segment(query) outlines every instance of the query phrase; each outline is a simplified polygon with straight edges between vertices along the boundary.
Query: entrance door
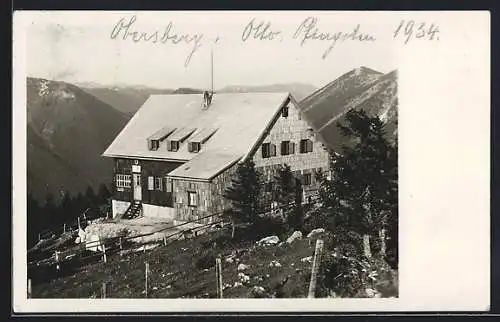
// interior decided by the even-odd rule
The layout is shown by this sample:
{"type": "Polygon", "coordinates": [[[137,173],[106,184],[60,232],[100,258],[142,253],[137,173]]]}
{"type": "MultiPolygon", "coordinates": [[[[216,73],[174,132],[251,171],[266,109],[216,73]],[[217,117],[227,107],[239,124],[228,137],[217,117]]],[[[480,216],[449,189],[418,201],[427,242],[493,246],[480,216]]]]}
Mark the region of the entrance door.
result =
{"type": "Polygon", "coordinates": [[[141,177],[140,173],[134,173],[133,176],[133,182],[134,200],[142,201],[142,192],[141,181],[141,177]]]}

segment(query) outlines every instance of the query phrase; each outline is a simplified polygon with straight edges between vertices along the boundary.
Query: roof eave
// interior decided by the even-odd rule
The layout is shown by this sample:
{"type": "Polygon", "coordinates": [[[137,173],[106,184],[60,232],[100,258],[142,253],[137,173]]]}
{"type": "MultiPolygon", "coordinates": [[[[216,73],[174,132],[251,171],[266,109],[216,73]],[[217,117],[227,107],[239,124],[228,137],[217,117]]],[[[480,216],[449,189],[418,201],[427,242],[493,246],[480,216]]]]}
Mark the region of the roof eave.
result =
{"type": "Polygon", "coordinates": [[[125,155],[115,154],[103,153],[102,156],[104,157],[115,158],[134,159],[145,160],[160,161],[177,162],[181,162],[183,163],[189,161],[189,159],[176,159],[160,157],[149,157],[145,156],[125,155]]]}

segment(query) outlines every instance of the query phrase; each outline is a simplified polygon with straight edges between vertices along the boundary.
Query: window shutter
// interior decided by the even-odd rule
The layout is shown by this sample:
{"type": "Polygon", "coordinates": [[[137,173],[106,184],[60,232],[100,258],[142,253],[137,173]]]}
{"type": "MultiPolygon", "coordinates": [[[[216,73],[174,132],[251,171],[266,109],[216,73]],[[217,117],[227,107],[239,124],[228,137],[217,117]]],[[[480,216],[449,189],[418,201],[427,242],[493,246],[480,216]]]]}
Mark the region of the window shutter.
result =
{"type": "Polygon", "coordinates": [[[276,145],[274,144],[269,145],[271,146],[271,156],[276,156],[276,145]]]}
{"type": "Polygon", "coordinates": [[[313,142],[310,140],[308,140],[307,143],[307,152],[313,152],[313,142]]]}
{"type": "Polygon", "coordinates": [[[166,181],[166,191],[168,192],[172,192],[172,180],[167,178],[166,181]]]}
{"type": "Polygon", "coordinates": [[[148,190],[154,190],[154,178],[153,176],[149,176],[148,179],[148,190]]]}
{"type": "Polygon", "coordinates": [[[287,143],[286,141],[282,141],[281,144],[281,155],[286,155],[286,149],[287,143]]]}
{"type": "Polygon", "coordinates": [[[293,142],[289,142],[289,152],[290,154],[294,154],[295,152],[295,143],[293,142]]]}
{"type": "Polygon", "coordinates": [[[167,140],[167,150],[169,151],[173,150],[172,149],[171,141],[169,140],[167,140]]]}
{"type": "Polygon", "coordinates": [[[266,144],[262,144],[261,151],[262,149],[262,158],[266,158],[266,152],[265,150],[266,144]]]}

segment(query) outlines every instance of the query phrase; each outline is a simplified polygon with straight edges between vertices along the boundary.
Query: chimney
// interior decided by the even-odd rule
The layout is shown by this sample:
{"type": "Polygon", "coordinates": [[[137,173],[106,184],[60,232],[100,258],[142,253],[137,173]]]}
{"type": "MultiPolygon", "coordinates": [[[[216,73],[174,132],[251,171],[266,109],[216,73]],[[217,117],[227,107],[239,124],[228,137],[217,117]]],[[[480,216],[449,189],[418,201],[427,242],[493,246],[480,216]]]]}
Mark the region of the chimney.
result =
{"type": "Polygon", "coordinates": [[[208,91],[204,91],[204,109],[206,109],[210,106],[214,92],[213,89],[213,50],[211,50],[211,88],[210,92],[208,91]]]}
{"type": "Polygon", "coordinates": [[[211,103],[213,94],[212,92],[204,91],[204,101],[203,106],[205,109],[209,107],[211,103]]]}

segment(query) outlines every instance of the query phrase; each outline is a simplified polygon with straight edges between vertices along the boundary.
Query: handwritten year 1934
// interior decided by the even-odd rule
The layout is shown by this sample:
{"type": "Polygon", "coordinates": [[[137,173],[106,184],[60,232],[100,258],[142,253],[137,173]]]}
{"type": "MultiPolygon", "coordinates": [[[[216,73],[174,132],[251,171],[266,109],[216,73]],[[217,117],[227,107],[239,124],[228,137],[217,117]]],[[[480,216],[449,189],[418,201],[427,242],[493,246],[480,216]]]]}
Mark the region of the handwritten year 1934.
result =
{"type": "Polygon", "coordinates": [[[401,20],[401,21],[395,30],[393,35],[393,39],[404,38],[404,44],[407,44],[410,40],[414,39],[433,40],[439,40],[439,28],[435,23],[429,24],[425,22],[420,22],[418,23],[413,20],[401,20]]]}

